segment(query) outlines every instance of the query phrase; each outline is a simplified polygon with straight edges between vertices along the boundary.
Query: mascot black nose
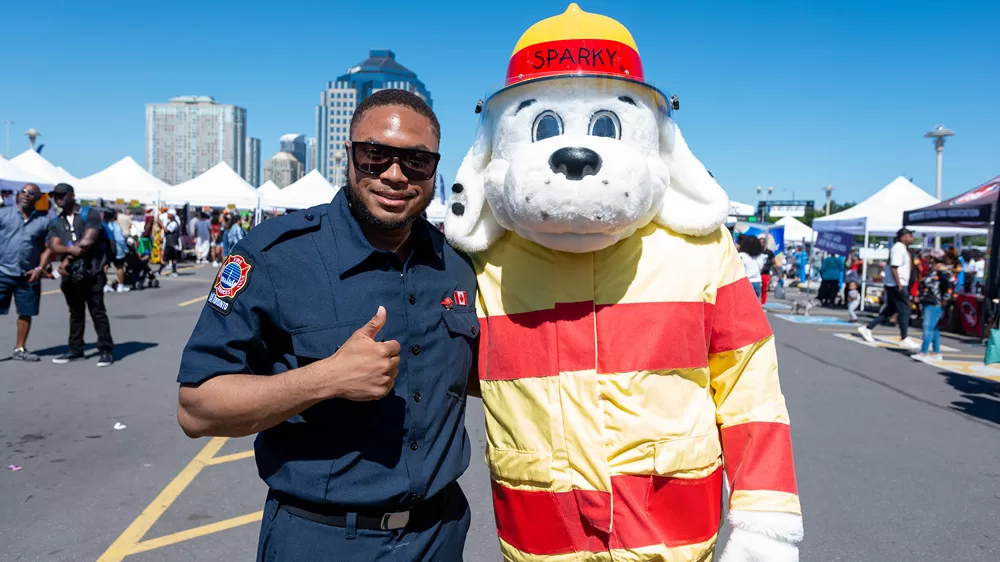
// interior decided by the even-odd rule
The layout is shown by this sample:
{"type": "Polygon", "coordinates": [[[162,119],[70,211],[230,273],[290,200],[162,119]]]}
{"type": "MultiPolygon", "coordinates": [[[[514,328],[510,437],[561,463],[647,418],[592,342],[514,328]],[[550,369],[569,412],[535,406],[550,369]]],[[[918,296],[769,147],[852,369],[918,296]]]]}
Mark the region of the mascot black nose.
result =
{"type": "Polygon", "coordinates": [[[601,157],[594,151],[587,148],[577,147],[564,147],[553,152],[549,160],[550,166],[554,173],[563,174],[570,180],[580,180],[587,176],[594,175],[600,170],[602,163],[601,157]]]}

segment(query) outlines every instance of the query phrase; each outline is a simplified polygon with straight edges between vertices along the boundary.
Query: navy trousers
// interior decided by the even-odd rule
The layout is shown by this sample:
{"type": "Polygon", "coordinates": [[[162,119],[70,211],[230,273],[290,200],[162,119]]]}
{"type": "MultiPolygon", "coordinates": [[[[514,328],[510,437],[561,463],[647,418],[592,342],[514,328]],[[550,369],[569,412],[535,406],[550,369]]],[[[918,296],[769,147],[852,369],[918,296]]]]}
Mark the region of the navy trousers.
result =
{"type": "Polygon", "coordinates": [[[257,562],[314,562],[321,561],[358,562],[391,561],[396,562],[461,561],[471,516],[468,502],[458,485],[454,484],[446,489],[440,520],[413,525],[401,530],[381,530],[351,529],[326,525],[296,516],[282,509],[272,494],[268,494],[263,515],[258,546],[257,562]]]}

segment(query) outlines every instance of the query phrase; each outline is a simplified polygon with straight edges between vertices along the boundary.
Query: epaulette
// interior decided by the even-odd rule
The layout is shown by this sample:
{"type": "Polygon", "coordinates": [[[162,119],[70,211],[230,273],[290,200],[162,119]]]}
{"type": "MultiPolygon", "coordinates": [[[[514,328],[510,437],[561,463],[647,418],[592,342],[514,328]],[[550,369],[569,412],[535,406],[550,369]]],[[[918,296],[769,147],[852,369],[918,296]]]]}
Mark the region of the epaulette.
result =
{"type": "Polygon", "coordinates": [[[281,242],[318,229],[326,216],[329,204],[323,204],[308,209],[304,209],[278,217],[266,220],[253,228],[247,233],[247,244],[259,251],[265,251],[281,242]]]}

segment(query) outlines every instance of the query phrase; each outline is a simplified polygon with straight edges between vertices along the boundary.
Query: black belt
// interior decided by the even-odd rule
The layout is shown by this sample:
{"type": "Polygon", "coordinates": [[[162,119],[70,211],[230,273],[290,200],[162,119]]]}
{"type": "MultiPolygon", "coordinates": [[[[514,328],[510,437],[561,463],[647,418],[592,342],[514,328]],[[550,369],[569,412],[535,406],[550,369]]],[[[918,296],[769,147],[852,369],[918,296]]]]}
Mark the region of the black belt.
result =
{"type": "Polygon", "coordinates": [[[435,517],[440,519],[445,491],[405,511],[391,512],[354,508],[329,504],[320,504],[309,502],[284,494],[274,493],[280,508],[293,515],[319,523],[337,527],[347,527],[349,516],[356,515],[356,528],[370,530],[396,530],[405,528],[418,518],[435,517]]]}

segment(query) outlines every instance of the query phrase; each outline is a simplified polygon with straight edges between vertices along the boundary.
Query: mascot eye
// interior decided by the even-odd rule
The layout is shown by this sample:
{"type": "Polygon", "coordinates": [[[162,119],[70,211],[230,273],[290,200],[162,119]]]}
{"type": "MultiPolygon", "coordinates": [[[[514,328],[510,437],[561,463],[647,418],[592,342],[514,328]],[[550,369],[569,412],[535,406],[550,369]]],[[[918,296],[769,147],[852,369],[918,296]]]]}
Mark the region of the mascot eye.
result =
{"type": "Polygon", "coordinates": [[[561,120],[557,114],[551,111],[546,111],[537,116],[533,125],[532,136],[533,142],[542,140],[563,134],[563,125],[561,120]]]}
{"type": "Polygon", "coordinates": [[[589,130],[589,135],[616,139],[620,138],[621,128],[619,119],[617,115],[610,111],[599,111],[592,117],[589,130]]]}

